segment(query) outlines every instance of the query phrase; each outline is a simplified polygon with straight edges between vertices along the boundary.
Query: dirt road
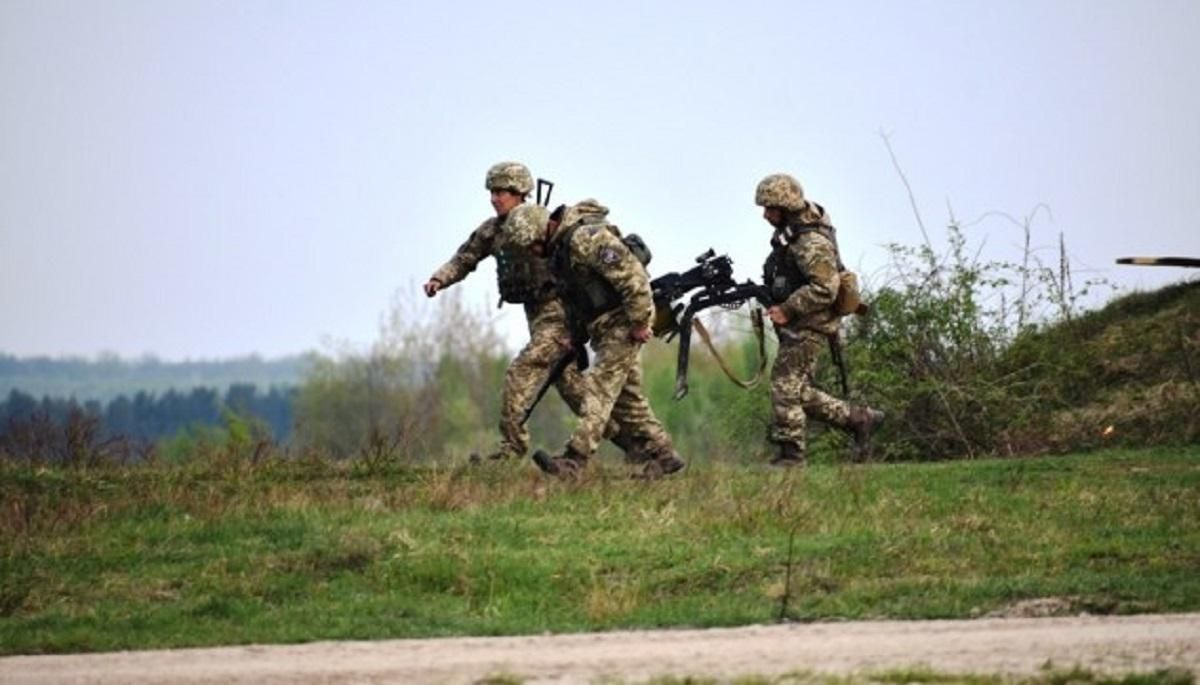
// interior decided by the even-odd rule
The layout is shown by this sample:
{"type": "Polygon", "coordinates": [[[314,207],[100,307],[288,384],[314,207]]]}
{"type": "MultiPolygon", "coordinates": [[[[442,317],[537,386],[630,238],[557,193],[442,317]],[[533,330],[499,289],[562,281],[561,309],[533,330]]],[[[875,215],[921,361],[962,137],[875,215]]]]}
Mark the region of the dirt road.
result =
{"type": "Polygon", "coordinates": [[[1096,616],[945,621],[885,621],[756,626],[729,629],[628,632],[542,636],[342,642],[52,656],[19,656],[0,659],[0,683],[321,683],[473,683],[490,676],[508,675],[528,683],[590,683],[601,680],[635,683],[660,675],[730,678],[741,675],[771,676],[794,671],[835,674],[890,670],[919,664],[943,673],[1034,674],[1049,662],[1062,670],[1078,665],[1097,673],[1123,674],[1174,667],[1200,675],[1200,614],[1096,616]]]}

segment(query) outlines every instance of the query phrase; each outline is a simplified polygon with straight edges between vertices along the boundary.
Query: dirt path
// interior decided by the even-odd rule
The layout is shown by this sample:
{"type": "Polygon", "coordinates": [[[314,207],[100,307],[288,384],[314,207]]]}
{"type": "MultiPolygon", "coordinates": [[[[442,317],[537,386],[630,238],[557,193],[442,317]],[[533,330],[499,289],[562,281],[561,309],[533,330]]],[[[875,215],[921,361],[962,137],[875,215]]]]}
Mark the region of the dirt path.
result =
{"type": "Polygon", "coordinates": [[[660,675],[723,677],[746,675],[770,676],[795,671],[836,674],[884,670],[921,665],[946,673],[1036,674],[1048,661],[1062,670],[1078,665],[1097,673],[1123,674],[1175,667],[1200,675],[1200,614],[1192,614],[951,621],[885,621],[756,626],[729,629],[628,632],[542,636],[342,642],[53,656],[19,656],[0,659],[0,683],[472,683],[489,676],[509,675],[529,683],[590,683],[598,680],[638,682],[660,675]]]}

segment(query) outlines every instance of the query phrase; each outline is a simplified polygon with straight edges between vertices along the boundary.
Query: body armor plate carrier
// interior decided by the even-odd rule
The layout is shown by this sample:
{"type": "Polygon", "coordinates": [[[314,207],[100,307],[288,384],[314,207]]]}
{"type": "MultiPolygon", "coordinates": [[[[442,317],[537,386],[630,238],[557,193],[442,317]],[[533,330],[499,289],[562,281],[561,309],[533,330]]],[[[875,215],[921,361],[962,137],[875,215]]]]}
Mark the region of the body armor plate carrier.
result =
{"type": "MultiPolygon", "coordinates": [[[[763,268],[763,281],[770,293],[771,298],[777,303],[782,303],[795,291],[811,282],[810,278],[788,255],[789,246],[804,232],[816,231],[833,242],[836,250],[836,240],[831,230],[823,225],[799,225],[786,227],[779,232],[776,238],[772,240],[772,250],[765,261],[763,268]]],[[[837,266],[840,271],[844,270],[839,254],[837,266]]]]}
{"type": "Polygon", "coordinates": [[[515,304],[538,303],[554,295],[554,279],[546,260],[537,257],[524,250],[502,248],[495,253],[497,282],[500,297],[502,301],[515,304]]]}

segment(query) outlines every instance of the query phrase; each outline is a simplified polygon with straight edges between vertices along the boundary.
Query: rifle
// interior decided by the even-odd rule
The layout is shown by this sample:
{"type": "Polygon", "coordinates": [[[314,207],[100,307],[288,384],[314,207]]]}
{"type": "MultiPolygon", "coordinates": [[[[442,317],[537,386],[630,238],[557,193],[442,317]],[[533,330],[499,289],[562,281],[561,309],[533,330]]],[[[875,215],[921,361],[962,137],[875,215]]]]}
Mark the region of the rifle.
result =
{"type": "Polygon", "coordinates": [[[549,207],[550,197],[555,184],[552,181],[538,177],[536,184],[536,203],[541,206],[545,207],[549,207]],[[545,194],[543,197],[543,188],[545,188],[545,194]]]}
{"type": "Polygon", "coordinates": [[[571,363],[576,363],[577,367],[581,372],[587,369],[589,362],[586,346],[586,342],[573,342],[572,346],[561,355],[552,366],[546,378],[539,387],[535,397],[524,412],[520,424],[526,423],[534,410],[551,386],[555,384],[571,363]]]}
{"type": "Polygon", "coordinates": [[[754,300],[768,308],[775,303],[766,287],[752,281],[736,282],[732,275],[732,260],[726,255],[717,256],[711,248],[696,258],[697,266],[682,272],[667,273],[652,280],[651,285],[656,310],[655,335],[665,335],[666,341],[678,334],[680,347],[678,355],[674,399],[682,399],[688,392],[687,376],[690,353],[690,343],[694,317],[701,311],[714,306],[736,309],[747,301],[754,300]],[[677,301],[692,292],[686,305],[677,301]]]}
{"type": "MultiPolygon", "coordinates": [[[[839,383],[842,390],[843,398],[849,398],[849,391],[848,372],[843,352],[843,341],[840,331],[826,336],[829,347],[831,358],[838,372],[839,383]]],[[[786,336],[792,339],[796,339],[796,334],[787,329],[777,327],[777,334],[786,336]]]]}

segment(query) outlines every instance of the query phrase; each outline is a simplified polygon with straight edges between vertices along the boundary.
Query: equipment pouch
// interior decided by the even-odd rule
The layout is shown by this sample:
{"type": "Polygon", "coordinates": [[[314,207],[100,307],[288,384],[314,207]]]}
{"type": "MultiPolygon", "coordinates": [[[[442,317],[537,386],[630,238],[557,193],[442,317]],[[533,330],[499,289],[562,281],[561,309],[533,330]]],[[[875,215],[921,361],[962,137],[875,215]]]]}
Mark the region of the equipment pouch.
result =
{"type": "Polygon", "coordinates": [[[527,257],[515,254],[507,250],[501,249],[494,255],[497,262],[496,272],[498,289],[501,301],[516,304],[522,304],[535,301],[533,295],[534,274],[527,257]]]}
{"type": "Polygon", "coordinates": [[[844,270],[839,273],[839,285],[833,306],[835,313],[841,316],[852,314],[865,314],[868,307],[862,300],[858,277],[854,272],[844,270]]]}

